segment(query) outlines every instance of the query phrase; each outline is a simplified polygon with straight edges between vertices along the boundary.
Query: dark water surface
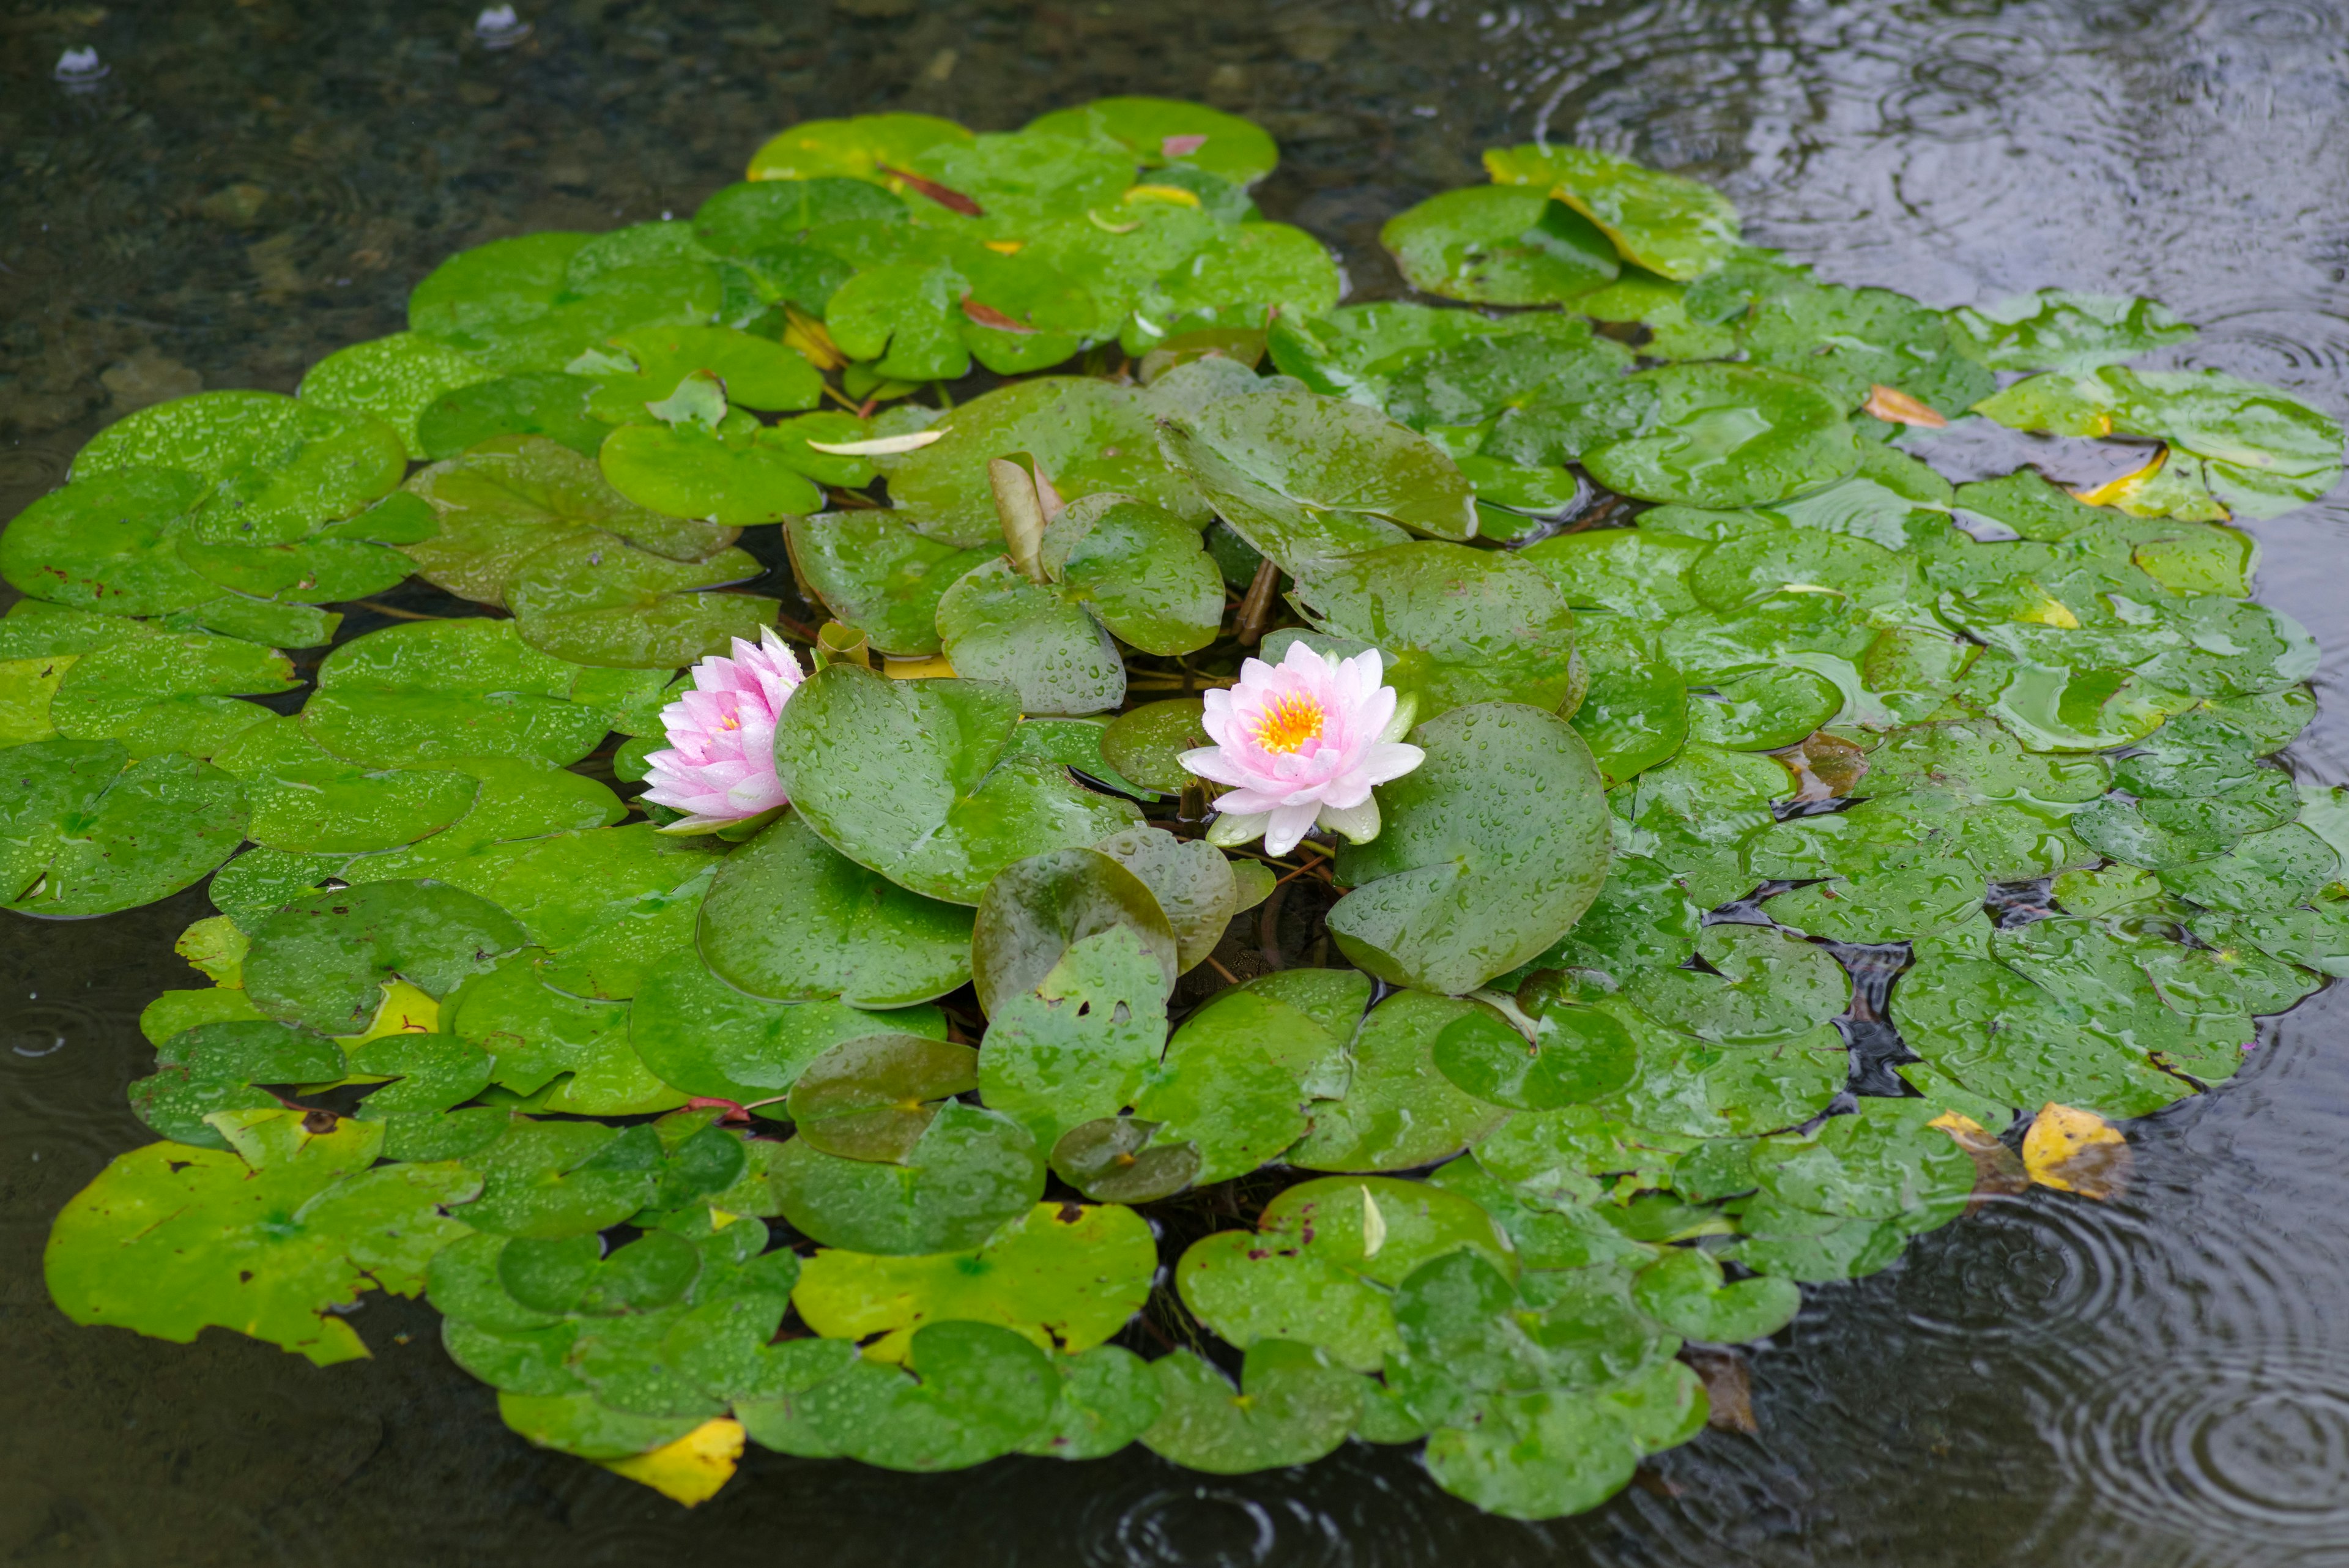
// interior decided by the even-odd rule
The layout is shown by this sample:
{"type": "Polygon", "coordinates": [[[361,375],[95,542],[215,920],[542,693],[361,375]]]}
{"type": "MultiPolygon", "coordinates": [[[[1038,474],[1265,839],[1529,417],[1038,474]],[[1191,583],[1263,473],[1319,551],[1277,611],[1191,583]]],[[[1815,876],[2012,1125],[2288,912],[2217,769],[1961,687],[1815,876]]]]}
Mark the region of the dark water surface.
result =
{"type": "MultiPolygon", "coordinates": [[[[449,251],[533,228],[600,228],[688,210],[792,119],[890,109],[930,109],[988,130],[1110,91],[1195,96],[1260,119],[1284,145],[1262,205],[1339,246],[1360,299],[1394,291],[1377,224],[1423,194],[1478,178],[1476,151],[1540,129],[1724,183],[1755,237],[1849,283],[1884,283],[1947,306],[2047,285],[2158,295],[2206,329],[2175,361],[2279,382],[2338,415],[2349,400],[2349,11],[2334,0],[1612,4],[968,3],[946,0],[524,4],[533,38],[498,54],[470,41],[463,7],[365,0],[42,5],[17,0],[0,31],[0,518],[61,481],[71,452],[108,419],[197,387],[292,389],[303,367],[339,346],[399,328],[408,286],[449,251]],[[98,90],[71,94],[48,78],[60,50],[86,44],[113,66],[98,90]]],[[[0,1563],[561,1565],[774,1559],[795,1564],[989,1564],[2349,1563],[2349,992],[2323,992],[2276,1024],[2231,1086],[2133,1127],[2138,1183],[2123,1203],[2033,1194],[1921,1239],[1882,1276],[1806,1292],[1803,1316],[1753,1361],[1757,1438],[1715,1432],[1659,1458],[1641,1484],[1588,1518],[1534,1527],[1485,1518],[1434,1490],[1406,1452],[1352,1446],[1310,1469],[1221,1480],[1176,1470],[1139,1450],[1086,1467],[1018,1459],[932,1479],[751,1452],[737,1482],[696,1514],[579,1461],[531,1450],[497,1422],[492,1393],[447,1362],[428,1308],[378,1298],[357,1319],[378,1359],[326,1370],[215,1330],[189,1348],[69,1325],[47,1302],[37,1258],[51,1217],[112,1153],[149,1140],[121,1091],[151,1061],[134,1018],[157,991],[195,982],[169,943],[209,907],[197,893],[92,923],[0,925],[0,1563]]],[[[2287,755],[2304,778],[2349,783],[2349,713],[2333,670],[2349,652],[2349,505],[2335,501],[2264,525],[2260,597],[2302,619],[2330,653],[2320,720],[2287,755]]],[[[2019,438],[1931,454],[1953,480],[2012,466],[2019,438]]]]}

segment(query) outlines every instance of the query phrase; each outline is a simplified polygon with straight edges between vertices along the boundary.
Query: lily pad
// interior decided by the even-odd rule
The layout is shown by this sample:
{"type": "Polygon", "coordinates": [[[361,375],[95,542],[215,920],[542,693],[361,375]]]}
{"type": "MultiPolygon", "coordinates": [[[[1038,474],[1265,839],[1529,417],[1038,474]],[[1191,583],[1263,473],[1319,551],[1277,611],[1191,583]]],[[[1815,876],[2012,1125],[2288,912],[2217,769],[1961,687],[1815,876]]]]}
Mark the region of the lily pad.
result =
{"type": "Polygon", "coordinates": [[[760,576],[765,568],[746,552],[728,548],[697,563],[680,562],[616,540],[585,534],[548,545],[530,556],[507,585],[507,597],[522,639],[533,647],[575,664],[667,670],[729,651],[737,640],[756,642],[762,628],[772,625],[780,601],[758,596],[708,591],[760,576]]]}
{"type": "Polygon", "coordinates": [[[270,718],[245,729],[214,755],[215,765],[241,782],[253,813],[247,831],[255,842],[297,853],[332,851],[366,852],[403,846],[447,826],[473,806],[479,781],[451,772],[362,768],[329,754],[310,740],[295,718],[270,718]]]}
{"type": "Polygon", "coordinates": [[[1156,1263],[1156,1246],[1146,1223],[1129,1208],[1040,1203],[974,1251],[901,1259],[822,1249],[802,1268],[793,1301],[804,1321],[821,1334],[862,1341],[868,1359],[901,1361],[913,1334],[926,1323],[949,1320],[994,1323],[1020,1334],[1041,1348],[1075,1356],[1102,1344],[1121,1330],[1146,1299],[1156,1263]]]}
{"type": "Polygon", "coordinates": [[[1814,382],[1780,371],[1718,364],[1664,366],[1627,379],[1619,395],[1616,431],[1584,447],[1579,455],[1593,477],[1611,489],[1646,500],[1713,507],[1739,507],[1780,500],[1848,474],[1858,460],[1852,432],[1836,402],[1814,382]]]}
{"type": "Polygon", "coordinates": [[[1485,1011],[1484,1003],[1404,990],[1388,997],[1367,1016],[1345,1052],[1350,1071],[1340,1097],[1316,1102],[1309,1109],[1310,1131],[1285,1157],[1289,1163],[1312,1170],[1385,1171],[1430,1164],[1461,1151],[1506,1118],[1507,1109],[1464,1092],[1437,1067],[1433,1054],[1438,1040],[1461,1018],[1485,1011]]]}
{"type": "Polygon", "coordinates": [[[343,1119],[324,1134],[309,1132],[300,1112],[222,1111],[213,1125],[233,1147],[224,1151],[162,1142],[119,1157],[64,1210],[49,1239],[44,1264],[52,1298],[77,1323],[114,1323],[158,1337],[190,1344],[205,1326],[229,1326],[326,1366],[368,1355],[363,1341],[335,1308],[350,1306],[371,1284],[415,1294],[430,1255],[464,1231],[439,1208],[470,1197],[481,1179],[457,1164],[408,1165],[370,1171],[383,1138],[380,1127],[343,1119]]]}
{"type": "Polygon", "coordinates": [[[655,695],[663,682],[660,672],[592,670],[539,652],[523,642],[512,622],[470,619],[404,623],[367,634],[338,647],[319,667],[316,689],[301,713],[305,729],[328,753],[375,767],[405,766],[429,760],[501,756],[567,763],[585,756],[599,744],[628,701],[655,695]]]}
{"type": "Polygon", "coordinates": [[[1568,663],[1573,639],[1574,616],[1542,571],[1506,554],[1423,539],[1377,550],[1299,578],[1295,597],[1322,631],[1377,645],[1388,657],[1386,683],[1418,699],[1420,716],[1429,718],[1470,702],[1510,702],[1555,711],[1573,684],[1568,663]]]}
{"type": "Polygon", "coordinates": [[[419,416],[446,394],[494,379],[495,372],[465,353],[417,334],[403,332],[351,345],[327,356],[305,372],[295,395],[299,400],[324,408],[367,413],[391,426],[401,437],[410,459],[424,460],[429,454],[417,431],[419,416]]]}
{"type": "Polygon", "coordinates": [[[1044,377],[997,389],[964,403],[938,423],[941,440],[886,463],[892,502],[921,533],[961,548],[1000,540],[1000,526],[987,473],[988,460],[1014,452],[1028,452],[1066,501],[1110,491],[1204,524],[1208,512],[1187,480],[1171,470],[1160,453],[1146,394],[1089,378],[1044,377]]]}
{"type": "Polygon", "coordinates": [[[256,1006],[272,1014],[329,1033],[355,1033],[375,1016],[381,983],[396,975],[434,997],[444,996],[469,974],[478,972],[524,943],[523,929],[495,905],[458,889],[429,882],[385,882],[332,891],[288,907],[258,926],[243,967],[244,987],[256,1006]]]}
{"type": "Polygon", "coordinates": [[[225,390],[200,393],[140,409],[102,430],[76,455],[72,475],[78,479],[133,468],[166,468],[193,474],[210,492],[189,525],[196,538],[223,544],[280,544],[296,541],[327,523],[350,515],[396,486],[406,471],[407,449],[398,430],[367,414],[323,408],[272,392],[225,390]]]}
{"type": "Polygon", "coordinates": [[[1557,304],[1612,283],[1620,269],[1614,247],[1590,220],[1541,189],[1498,184],[1454,190],[1428,199],[1387,222],[1380,237],[1412,286],[1443,296],[1484,304],[1512,306],[1557,304]]]}
{"type": "Polygon", "coordinates": [[[716,524],[679,521],[636,505],[611,487],[594,463],[543,436],[520,435],[490,439],[460,457],[425,469],[409,481],[409,489],[430,504],[441,522],[438,535],[406,547],[425,579],[466,597],[501,607],[514,578],[537,552],[565,540],[624,541],[679,562],[701,561],[731,545],[738,530],[716,524]]]}
{"type": "Polygon", "coordinates": [[[862,1357],[842,1373],[815,1385],[801,1397],[809,1420],[845,1455],[886,1469],[916,1472],[966,1468],[1018,1448],[1043,1431],[1055,1408],[1057,1376],[1047,1355],[1010,1330],[985,1323],[948,1322],[926,1324],[911,1338],[902,1367],[862,1357]]]}
{"type": "Polygon", "coordinates": [[[56,739],[0,750],[0,777],[11,782],[0,815],[0,883],[8,908],[56,919],[93,916],[152,902],[194,883],[226,858],[245,836],[247,817],[243,794],[232,776],[192,757],[171,753],[129,764],[125,748],[114,742],[56,739]]]}
{"type": "Polygon", "coordinates": [[[801,576],[838,619],[865,635],[874,648],[889,655],[916,657],[936,653],[941,648],[937,625],[939,599],[947,589],[998,553],[986,545],[960,549],[916,532],[886,510],[874,509],[790,516],[785,523],[792,560],[801,576]]]}
{"type": "Polygon", "coordinates": [[[432,462],[453,459],[481,443],[499,437],[539,436],[593,459],[611,427],[586,413],[586,400],[595,384],[587,379],[560,371],[529,372],[476,382],[442,394],[426,405],[416,418],[417,454],[432,462]]]}
{"type": "Polygon", "coordinates": [[[1238,185],[1247,186],[1272,171],[1278,155],[1271,137],[1254,122],[1197,104],[1168,99],[1129,96],[1101,99],[1081,106],[1053,111],[1029,122],[1026,130],[1113,144],[1146,170],[1177,164],[1195,168],[1238,185]]]}
{"type": "Polygon", "coordinates": [[[823,1244],[879,1254],[905,1256],[974,1249],[1002,1225],[1028,1210],[1041,1196],[1046,1169],[1044,1155],[1021,1123],[999,1113],[956,1102],[944,1106],[902,1163],[879,1163],[824,1154],[802,1139],[792,1139],[775,1166],[772,1178],[784,1218],[823,1244]]]}
{"type": "Polygon", "coordinates": [[[1330,1365],[1310,1346],[1277,1339],[1259,1342],[1245,1356],[1239,1389],[1192,1352],[1179,1350],[1151,1364],[1161,1387],[1162,1415],[1141,1438],[1146,1448],[1187,1469],[1216,1474],[1236,1474],[1309,1463],[1337,1448],[1360,1416],[1362,1395],[1355,1375],[1330,1365]]]}
{"type": "Polygon", "coordinates": [[[786,1093],[809,1064],[842,1043],[892,1032],[943,1037],[945,1018],[932,1008],[901,1008],[886,1013],[871,1012],[832,1000],[777,1003],[746,995],[713,975],[691,950],[674,953],[647,974],[627,1014],[628,1039],[648,1069],[688,1095],[731,1099],[747,1106],[769,1102],[766,1114],[781,1116],[777,1098],[786,1093]]]}
{"type": "Polygon", "coordinates": [[[1311,393],[1274,390],[1209,404],[1188,422],[1169,422],[1165,436],[1167,456],[1187,472],[1223,518],[1252,545],[1293,574],[1401,542],[1413,532],[1452,540],[1465,540],[1476,532],[1473,486],[1439,448],[1371,409],[1311,393]]]}
{"type": "Polygon", "coordinates": [[[1009,687],[966,680],[893,681],[851,666],[833,665],[808,680],[783,711],[776,730],[777,770],[801,817],[837,849],[913,891],[955,903],[976,904],[994,874],[1013,861],[1057,847],[1090,844],[1139,820],[1132,804],[1080,790],[1061,770],[1040,759],[1003,754],[1018,716],[1009,687]]]}
{"type": "Polygon", "coordinates": [[[1594,149],[1532,145],[1487,151],[1483,161],[1495,184],[1538,188],[1578,212],[1612,242],[1622,257],[1668,279],[1688,283],[1730,258],[1739,243],[1737,216],[1728,201],[1708,185],[1640,167],[1632,161],[1594,149]]]}
{"type": "Polygon", "coordinates": [[[972,916],[964,909],[907,890],[835,852],[795,812],[781,818],[728,858],[701,909],[699,945],[714,974],[749,995],[797,1003],[835,998],[864,1007],[901,1007],[950,992],[970,978],[972,916]]]}
{"type": "Polygon", "coordinates": [[[1589,751],[1564,721],[1522,704],[1478,703],[1440,714],[1412,732],[1428,755],[1422,767],[1381,789],[1384,829],[1373,842],[1342,848],[1334,867],[1340,882],[1354,888],[1330,913],[1329,928],[1349,958],[1391,983],[1458,994],[1519,966],[1554,943],[1589,904],[1603,881],[1612,837],[1609,815],[1589,751]]]}
{"type": "Polygon", "coordinates": [[[882,1033],[840,1042],[807,1064],[794,1080],[787,1105],[799,1137],[821,1152],[854,1160],[903,1162],[929,1127],[944,1101],[978,1087],[978,1054],[970,1047],[913,1034],[882,1033]]]}

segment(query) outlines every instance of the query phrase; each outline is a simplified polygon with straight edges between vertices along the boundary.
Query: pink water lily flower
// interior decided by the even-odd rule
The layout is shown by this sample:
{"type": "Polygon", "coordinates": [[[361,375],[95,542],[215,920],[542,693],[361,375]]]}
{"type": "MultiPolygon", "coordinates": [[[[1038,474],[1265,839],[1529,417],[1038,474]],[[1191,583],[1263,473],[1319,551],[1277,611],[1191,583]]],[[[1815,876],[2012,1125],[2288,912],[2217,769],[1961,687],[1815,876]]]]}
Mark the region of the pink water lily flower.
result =
{"type": "Polygon", "coordinates": [[[663,709],[661,717],[669,747],[647,757],[648,787],[643,799],[688,815],[662,830],[677,834],[706,833],[785,805],[788,800],[776,774],[772,746],[777,717],[804,677],[793,650],[771,628],[763,629],[761,646],[733,639],[731,657],[710,656],[692,668],[694,689],[663,709]]]}
{"type": "Polygon", "coordinates": [[[1379,832],[1380,815],[1371,786],[1402,776],[1424,761],[1422,749],[1400,742],[1411,725],[1415,702],[1399,705],[1396,691],[1381,683],[1382,659],[1377,649],[1331,662],[1301,641],[1292,644],[1279,666],[1248,659],[1235,687],[1206,694],[1203,725],[1215,745],[1184,752],[1182,764],[1198,777],[1233,786],[1216,801],[1219,815],[1209,829],[1209,840],[1230,848],[1261,835],[1268,855],[1286,855],[1317,823],[1357,843],[1367,842],[1379,832]]]}

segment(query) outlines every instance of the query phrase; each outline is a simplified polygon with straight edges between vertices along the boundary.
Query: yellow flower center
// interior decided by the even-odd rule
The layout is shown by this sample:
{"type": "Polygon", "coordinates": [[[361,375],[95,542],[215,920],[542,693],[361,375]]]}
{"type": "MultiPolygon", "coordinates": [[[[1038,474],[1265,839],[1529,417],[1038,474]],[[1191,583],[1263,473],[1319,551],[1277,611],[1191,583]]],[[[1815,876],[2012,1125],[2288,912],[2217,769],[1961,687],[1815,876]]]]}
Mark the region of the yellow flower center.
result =
{"type": "Polygon", "coordinates": [[[1286,753],[1297,753],[1306,741],[1320,738],[1327,714],[1319,702],[1303,693],[1285,692],[1273,697],[1263,708],[1255,726],[1255,737],[1267,751],[1286,753]]]}

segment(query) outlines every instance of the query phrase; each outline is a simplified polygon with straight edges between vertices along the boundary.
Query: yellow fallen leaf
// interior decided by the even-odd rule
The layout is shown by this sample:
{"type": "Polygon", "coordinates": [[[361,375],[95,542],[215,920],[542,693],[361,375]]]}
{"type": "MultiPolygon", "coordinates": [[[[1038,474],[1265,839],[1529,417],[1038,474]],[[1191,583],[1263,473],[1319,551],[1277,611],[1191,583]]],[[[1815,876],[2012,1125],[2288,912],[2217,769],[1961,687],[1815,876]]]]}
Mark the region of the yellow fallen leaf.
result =
{"type": "Polygon", "coordinates": [[[2123,1133],[2096,1114],[2049,1102],[2044,1106],[2023,1139],[2023,1166],[2031,1179],[2037,1184],[2100,1199],[2116,1195],[2125,1186],[2131,1157],[2123,1133]]]}
{"type": "Polygon", "coordinates": [[[1121,199],[1129,204],[1138,201],[1158,201],[1196,208],[1201,206],[1200,199],[1195,192],[1181,187],[1164,184],[1141,183],[1129,188],[1121,199]]]}
{"type": "Polygon", "coordinates": [[[786,327],[781,337],[782,344],[799,353],[820,371],[832,371],[848,363],[847,357],[836,347],[823,321],[787,303],[785,306],[786,327]]]}
{"type": "Polygon", "coordinates": [[[2209,492],[2199,465],[2190,459],[2174,462],[2172,451],[2165,446],[2145,465],[2092,488],[2071,493],[2086,504],[2113,507],[2136,517],[2165,517],[2191,522],[2225,522],[2230,514],[2225,505],[2209,492]]]}
{"type": "Polygon", "coordinates": [[[1927,1124],[1949,1134],[1961,1149],[1970,1157],[1977,1169],[1973,1195],[1977,1201],[1985,1195],[2019,1193],[2031,1184],[2019,1159],[1998,1137],[1974,1120],[1957,1112],[1945,1111],[1927,1124]]]}
{"type": "Polygon", "coordinates": [[[1884,384],[1872,384],[1868,397],[1862,406],[1863,410],[1882,421],[1929,429],[1945,428],[1949,422],[1947,418],[1920,400],[1884,384]]]}
{"type": "Polygon", "coordinates": [[[711,1497],[733,1476],[744,1446],[745,1433],[740,1422],[718,1417],[678,1439],[648,1453],[603,1464],[605,1469],[649,1487],[690,1509],[711,1497]]]}
{"type": "Polygon", "coordinates": [[[2037,603],[2017,609],[2010,618],[2019,623],[2043,625],[2065,630],[2079,629],[2081,624],[2075,613],[2060,601],[2046,593],[2043,587],[2037,603]]]}
{"type": "Polygon", "coordinates": [[[922,658],[886,658],[883,669],[883,674],[894,679],[911,680],[955,677],[956,671],[943,655],[922,658]]]}
{"type": "Polygon", "coordinates": [[[1007,255],[1015,254],[1025,246],[1025,241],[1014,239],[996,239],[982,242],[985,248],[1007,255]]]}
{"type": "Polygon", "coordinates": [[[338,1037],[346,1046],[354,1046],[394,1034],[412,1033],[437,1033],[440,1002],[404,980],[395,979],[383,983],[384,999],[367,1030],[357,1035],[338,1037]]]}

